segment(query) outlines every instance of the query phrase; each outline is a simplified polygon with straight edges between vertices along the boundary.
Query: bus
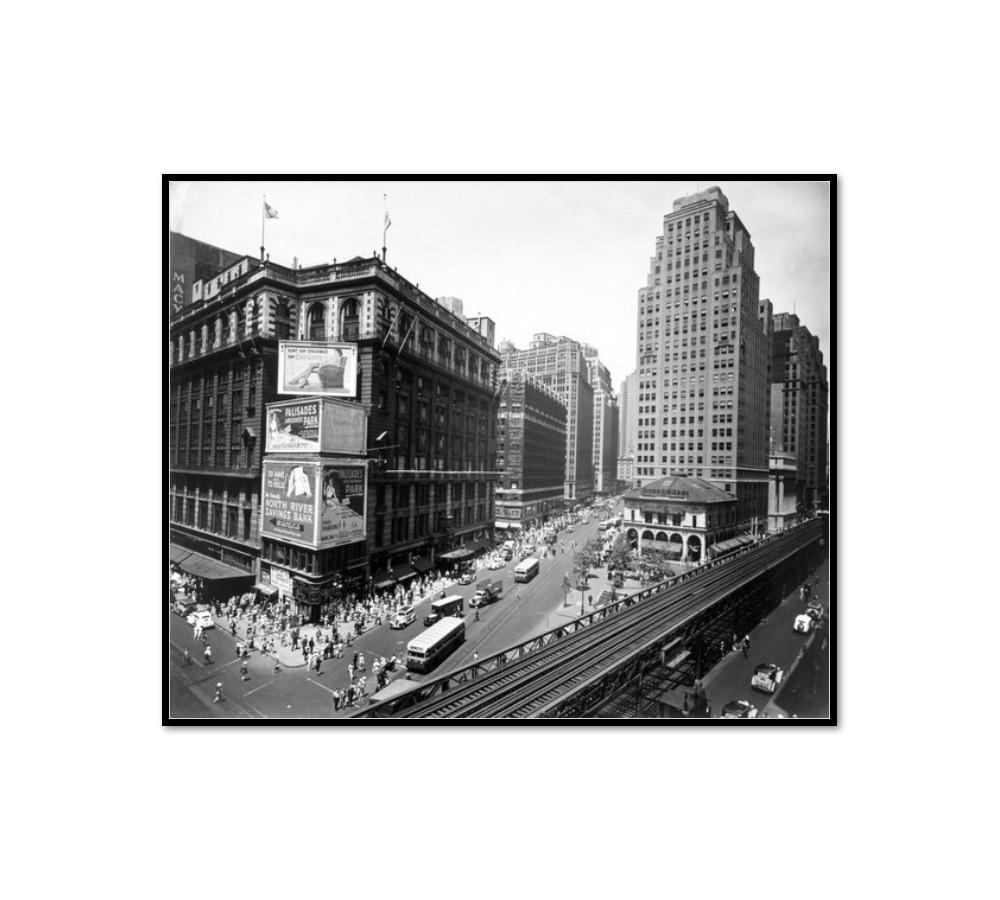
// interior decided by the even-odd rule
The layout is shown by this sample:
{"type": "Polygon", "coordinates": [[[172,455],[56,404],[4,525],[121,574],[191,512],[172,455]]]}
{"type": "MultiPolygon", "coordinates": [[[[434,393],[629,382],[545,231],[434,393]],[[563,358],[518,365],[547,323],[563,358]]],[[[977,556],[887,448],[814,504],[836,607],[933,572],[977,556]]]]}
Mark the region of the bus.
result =
{"type": "Polygon", "coordinates": [[[406,666],[409,671],[428,672],[465,640],[465,620],[455,617],[445,617],[407,644],[407,657],[406,666]]]}
{"type": "Polygon", "coordinates": [[[538,573],[539,569],[539,559],[531,557],[524,560],[517,565],[514,570],[514,582],[527,582],[534,578],[538,573]]]}
{"type": "Polygon", "coordinates": [[[431,602],[429,613],[424,617],[424,625],[429,626],[448,616],[459,616],[463,615],[464,605],[464,600],[462,596],[458,595],[450,595],[431,602]]]}

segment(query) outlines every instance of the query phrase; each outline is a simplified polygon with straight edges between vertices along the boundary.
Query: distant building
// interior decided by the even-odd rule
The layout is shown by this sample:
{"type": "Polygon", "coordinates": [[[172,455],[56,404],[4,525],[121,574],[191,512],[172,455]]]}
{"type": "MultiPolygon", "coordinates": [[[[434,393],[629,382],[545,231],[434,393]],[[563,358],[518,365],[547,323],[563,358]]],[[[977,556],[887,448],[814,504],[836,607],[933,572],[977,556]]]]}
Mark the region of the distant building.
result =
{"type": "Polygon", "coordinates": [[[636,416],[638,373],[633,371],[621,384],[619,395],[620,416],[617,478],[631,488],[635,486],[635,476],[636,416]]]}
{"type": "Polygon", "coordinates": [[[588,376],[593,392],[593,451],[594,491],[603,494],[615,490],[617,483],[617,457],[619,422],[618,403],[611,386],[611,377],[607,366],[601,362],[597,348],[583,343],[581,347],[587,364],[588,376]]]}
{"type": "Polygon", "coordinates": [[[169,251],[168,294],[171,313],[175,313],[192,302],[192,289],[195,281],[207,281],[220,272],[232,266],[242,259],[241,255],[189,237],[183,234],[171,231],[168,239],[169,251]]]}
{"type": "Polygon", "coordinates": [[[498,415],[497,454],[497,468],[501,473],[496,492],[496,527],[517,529],[546,521],[550,515],[562,511],[565,469],[567,411],[565,407],[552,390],[523,372],[513,370],[502,393],[498,415]]]}
{"type": "Polygon", "coordinates": [[[466,321],[469,327],[484,337],[492,348],[495,344],[495,323],[491,318],[484,316],[478,316],[474,317],[466,317],[466,321]]]}
{"type": "Polygon", "coordinates": [[[664,216],[662,233],[657,236],[646,285],[638,291],[636,475],[643,483],[669,475],[698,476],[736,496],[738,521],[750,527],[766,522],[768,481],[767,444],[768,329],[759,309],[759,283],[750,233],[718,186],[674,201],[673,210],[664,216]]]}
{"type": "Polygon", "coordinates": [[[509,341],[503,341],[498,349],[503,359],[503,367],[509,372],[522,371],[551,388],[567,409],[567,435],[564,484],[564,498],[573,502],[592,496],[593,490],[593,389],[588,378],[587,365],[580,343],[567,337],[559,337],[545,333],[534,334],[528,350],[519,350],[509,341]]]}
{"type": "Polygon", "coordinates": [[[436,301],[455,315],[460,317],[464,317],[463,312],[463,302],[460,298],[454,297],[439,297],[436,301]]]}
{"type": "Polygon", "coordinates": [[[784,531],[796,524],[799,520],[796,498],[796,486],[797,472],[795,454],[783,451],[776,451],[771,453],[769,460],[770,474],[769,485],[768,532],[773,533],[784,531]]]}
{"type": "Polygon", "coordinates": [[[737,500],[729,493],[700,478],[672,476],[653,481],[624,494],[624,525],[629,546],[646,550],[661,550],[671,558],[698,563],[712,555],[712,549],[737,535],[737,500]]]}
{"type": "Polygon", "coordinates": [[[828,508],[827,454],[828,378],[818,340],[793,314],[780,313],[775,315],[771,349],[770,378],[771,401],[770,422],[772,446],[794,454],[797,466],[798,500],[801,509],[828,508]]]}

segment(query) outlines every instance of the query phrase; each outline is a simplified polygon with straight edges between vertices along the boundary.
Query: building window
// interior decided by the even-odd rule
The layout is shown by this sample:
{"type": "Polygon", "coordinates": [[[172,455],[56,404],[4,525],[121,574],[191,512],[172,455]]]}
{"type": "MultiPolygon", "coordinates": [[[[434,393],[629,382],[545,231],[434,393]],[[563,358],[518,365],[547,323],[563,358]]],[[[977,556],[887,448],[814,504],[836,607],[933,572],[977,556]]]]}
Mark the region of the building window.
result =
{"type": "Polygon", "coordinates": [[[340,316],[340,338],[344,341],[357,341],[359,338],[359,304],[357,300],[351,299],[344,302],[341,307],[340,316]]]}
{"type": "Polygon", "coordinates": [[[325,314],[325,308],[323,303],[314,303],[310,308],[307,316],[308,330],[308,339],[321,341],[326,339],[325,314]]]}

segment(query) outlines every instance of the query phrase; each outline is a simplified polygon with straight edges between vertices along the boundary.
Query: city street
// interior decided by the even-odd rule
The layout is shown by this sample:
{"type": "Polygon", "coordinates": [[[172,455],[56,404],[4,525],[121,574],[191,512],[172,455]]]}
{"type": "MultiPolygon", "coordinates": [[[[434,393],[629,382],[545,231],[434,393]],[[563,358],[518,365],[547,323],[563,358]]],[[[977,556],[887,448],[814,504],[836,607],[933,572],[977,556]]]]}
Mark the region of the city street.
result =
{"type": "MultiPolygon", "coordinates": [[[[350,648],[345,647],[343,659],[324,660],[319,673],[301,666],[273,672],[273,660],[258,653],[250,654],[248,680],[241,681],[234,640],[225,617],[205,634],[215,659],[210,665],[203,662],[203,644],[193,638],[192,628],[181,616],[170,615],[170,710],[174,717],[327,718],[348,714],[351,710],[334,713],[332,691],[349,686],[348,667],[355,651],[364,653],[369,673],[373,659],[394,654],[405,660],[406,644],[424,630],[422,622],[430,606],[430,599],[415,605],[416,621],[404,629],[394,630],[385,623],[356,638],[350,648]],[[225,701],[213,703],[216,683],[222,682],[225,701]],[[191,666],[182,666],[184,648],[191,652],[191,666]]],[[[414,676],[415,680],[424,680],[471,663],[476,652],[480,658],[554,628],[581,614],[581,592],[570,590],[568,605],[564,605],[563,578],[568,571],[572,582],[573,541],[579,547],[598,535],[598,523],[610,513],[591,512],[589,522],[575,524],[573,532],[559,532],[555,556],[540,560],[539,574],[530,582],[518,584],[513,581],[514,559],[498,570],[481,569],[476,580],[503,580],[502,598],[480,609],[480,621],[475,621],[475,610],[468,605],[477,585],[451,585],[444,593],[461,595],[465,601],[466,642],[432,673],[414,676]]],[[[608,584],[603,567],[590,580],[590,595],[594,600],[608,584]]],[[[625,590],[638,591],[638,584],[628,582],[625,590]]],[[[394,674],[393,681],[405,676],[405,670],[394,674]]]]}
{"type": "MultiPolygon", "coordinates": [[[[811,599],[819,599],[827,613],[810,636],[795,632],[792,627],[795,617],[804,611],[806,603],[799,598],[799,584],[791,586],[786,596],[750,634],[750,647],[747,660],[741,652],[730,652],[703,680],[713,717],[721,717],[723,705],[733,700],[746,700],[756,706],[762,715],[775,716],[784,692],[798,680],[792,674],[793,665],[806,643],[812,640],[817,650],[824,649],[829,655],[829,603],[828,558],[815,572],[819,583],[814,586],[811,599]],[[750,687],[755,667],[762,663],[774,663],[785,670],[785,681],[773,697],[750,687]]],[[[822,709],[821,715],[828,715],[829,701],[827,683],[824,679],[817,684],[822,696],[812,696],[810,710],[822,709]]]]}

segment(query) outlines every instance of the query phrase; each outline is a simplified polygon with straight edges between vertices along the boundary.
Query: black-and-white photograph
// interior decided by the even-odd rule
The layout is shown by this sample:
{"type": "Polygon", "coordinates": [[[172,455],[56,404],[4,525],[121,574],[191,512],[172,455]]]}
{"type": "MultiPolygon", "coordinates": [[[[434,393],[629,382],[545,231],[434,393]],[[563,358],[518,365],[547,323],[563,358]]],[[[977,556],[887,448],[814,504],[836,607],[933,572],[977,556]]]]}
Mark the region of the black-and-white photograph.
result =
{"type": "Polygon", "coordinates": [[[834,336],[836,176],[460,177],[248,178],[165,175],[165,550],[165,721],[174,723],[306,721],[361,725],[378,720],[437,722],[739,724],[835,724],[837,600],[835,589],[834,336]]]}

